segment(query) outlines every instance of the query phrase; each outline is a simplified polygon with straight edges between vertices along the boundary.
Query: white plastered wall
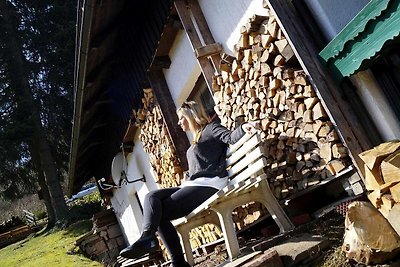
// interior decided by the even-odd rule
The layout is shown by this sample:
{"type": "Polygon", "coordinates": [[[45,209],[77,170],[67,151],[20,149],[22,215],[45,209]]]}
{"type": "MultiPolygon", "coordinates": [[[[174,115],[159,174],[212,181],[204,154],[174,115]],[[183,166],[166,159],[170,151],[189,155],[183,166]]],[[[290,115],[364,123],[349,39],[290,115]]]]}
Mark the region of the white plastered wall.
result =
{"type": "Polygon", "coordinates": [[[255,0],[251,1],[247,0],[199,0],[199,4],[208,23],[208,25],[216,43],[220,43],[223,47],[224,52],[233,56],[234,46],[238,41],[240,37],[240,27],[246,24],[251,17],[255,14],[260,15],[267,15],[266,11],[263,7],[263,0],[255,0]]]}
{"type": "Polygon", "coordinates": [[[140,182],[142,181],[122,185],[122,188],[114,189],[111,201],[115,213],[126,241],[130,244],[137,240],[140,236],[142,228],[143,215],[140,206],[135,195],[136,193],[142,204],[145,196],[148,192],[159,188],[155,181],[155,176],[150,164],[150,158],[144,150],[142,142],[139,139],[140,130],[138,130],[135,135],[135,145],[132,152],[127,157],[127,176],[130,181],[140,178],[144,175],[146,179],[146,183],[140,182]]]}
{"type": "Polygon", "coordinates": [[[198,78],[201,73],[201,70],[198,64],[188,38],[183,30],[180,30],[177,35],[169,54],[171,62],[169,69],[164,69],[164,73],[166,81],[170,90],[174,102],[177,107],[181,105],[186,99],[188,97],[198,78]]]}
{"type": "MultiPolygon", "coordinates": [[[[223,48],[223,52],[233,55],[234,47],[240,37],[240,27],[244,25],[254,14],[262,15],[266,15],[266,11],[262,6],[262,0],[255,0],[251,1],[241,0],[199,0],[199,4],[207,21],[208,25],[216,43],[220,43],[223,48]]],[[[171,60],[171,64],[169,68],[164,70],[164,74],[173,99],[177,107],[183,103],[189,95],[195,84],[201,72],[188,38],[185,32],[182,29],[178,34],[170,51],[169,56],[171,60]]]]}

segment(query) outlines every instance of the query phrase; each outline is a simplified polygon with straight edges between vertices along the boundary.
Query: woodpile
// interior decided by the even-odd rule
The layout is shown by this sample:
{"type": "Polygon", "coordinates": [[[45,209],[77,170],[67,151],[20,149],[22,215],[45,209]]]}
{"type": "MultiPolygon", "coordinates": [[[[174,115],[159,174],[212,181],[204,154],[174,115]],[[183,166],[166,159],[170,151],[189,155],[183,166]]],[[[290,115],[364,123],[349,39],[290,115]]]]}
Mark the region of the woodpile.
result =
{"type": "Polygon", "coordinates": [[[214,241],[217,240],[222,237],[222,233],[221,233],[220,229],[213,224],[206,224],[195,228],[191,230],[189,234],[190,242],[192,248],[197,248],[203,245],[214,241]]]}
{"type": "Polygon", "coordinates": [[[400,140],[394,140],[379,145],[367,151],[365,151],[359,155],[365,164],[364,166],[365,178],[365,184],[366,188],[369,192],[368,197],[371,202],[389,222],[400,236],[400,155],[400,140]]]}
{"type": "MultiPolygon", "coordinates": [[[[268,175],[271,188],[277,199],[283,199],[307,188],[319,184],[321,180],[328,178],[338,173],[350,164],[347,150],[340,141],[338,135],[304,72],[301,68],[287,40],[273,15],[263,16],[254,15],[241,29],[241,36],[236,46],[235,57],[225,54],[221,56],[220,75],[213,77],[213,96],[216,104],[215,110],[223,125],[232,129],[238,120],[260,120],[268,163],[265,169],[268,175]]],[[[144,89],[143,109],[133,112],[141,129],[140,139],[150,157],[152,166],[157,174],[157,182],[163,187],[179,186],[183,177],[183,171],[179,165],[159,108],[154,102],[151,89],[144,89]]],[[[239,207],[233,213],[235,225],[239,230],[260,218],[267,213],[264,207],[258,203],[254,203],[249,206],[239,207]]],[[[215,227],[206,226],[194,229],[190,234],[192,247],[194,248],[220,237],[215,227]]]]}
{"type": "Polygon", "coordinates": [[[266,16],[254,15],[241,29],[241,35],[236,47],[235,56],[222,55],[221,73],[213,78],[213,94],[216,105],[215,110],[223,125],[229,128],[233,128],[237,120],[260,120],[268,163],[266,170],[272,190],[277,199],[283,199],[297,192],[320,183],[320,181],[338,173],[350,164],[347,149],[343,146],[333,125],[304,72],[301,68],[288,42],[272,13],[266,16]]]}
{"type": "Polygon", "coordinates": [[[156,175],[156,181],[163,188],[178,186],[181,184],[183,177],[183,171],[176,156],[175,149],[170,138],[160,110],[159,106],[154,104],[154,97],[151,89],[144,89],[144,98],[142,99],[143,107],[139,110],[134,112],[134,116],[136,119],[136,124],[140,126],[141,130],[140,137],[140,141],[143,143],[144,149],[149,156],[151,165],[156,175]]]}
{"type": "Polygon", "coordinates": [[[31,227],[27,225],[22,225],[24,226],[18,226],[11,229],[7,231],[2,232],[0,235],[0,249],[9,245],[17,242],[24,239],[32,233],[33,231],[31,227]]]}
{"type": "Polygon", "coordinates": [[[261,203],[257,202],[252,202],[254,203],[249,203],[245,205],[235,208],[232,213],[233,220],[235,224],[237,230],[240,230],[256,221],[261,218],[269,212],[267,210],[261,203]]]}

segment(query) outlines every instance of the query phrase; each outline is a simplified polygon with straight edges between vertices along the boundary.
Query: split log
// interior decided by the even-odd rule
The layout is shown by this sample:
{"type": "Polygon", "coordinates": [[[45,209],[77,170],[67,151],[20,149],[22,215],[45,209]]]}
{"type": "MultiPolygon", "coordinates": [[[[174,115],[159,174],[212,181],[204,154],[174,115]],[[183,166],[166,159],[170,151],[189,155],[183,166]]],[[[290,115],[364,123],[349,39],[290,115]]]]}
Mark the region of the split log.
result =
{"type": "Polygon", "coordinates": [[[387,218],[389,214],[390,211],[395,203],[391,195],[389,194],[385,194],[381,196],[381,205],[379,209],[378,209],[385,218],[387,218]]]}
{"type": "Polygon", "coordinates": [[[359,156],[368,167],[371,171],[374,167],[381,165],[380,164],[384,158],[385,158],[389,155],[400,149],[400,141],[398,140],[393,140],[395,141],[391,141],[384,143],[380,144],[380,145],[375,147],[372,149],[362,152],[359,156]]]}
{"type": "Polygon", "coordinates": [[[400,203],[400,183],[399,183],[395,185],[394,184],[391,188],[390,186],[390,192],[395,202],[400,203]]]}
{"type": "Polygon", "coordinates": [[[278,50],[285,60],[287,62],[291,60],[294,56],[294,53],[292,49],[288,43],[289,42],[285,39],[281,39],[281,40],[275,42],[276,47],[277,45],[278,50]]]}
{"type": "Polygon", "coordinates": [[[400,180],[400,151],[394,153],[388,157],[383,160],[380,166],[382,175],[384,182],[388,183],[393,182],[399,182],[400,180]]]}
{"type": "Polygon", "coordinates": [[[396,203],[390,211],[387,217],[387,219],[393,228],[397,233],[399,236],[400,234],[400,219],[399,221],[400,215],[400,203],[396,203]]]}
{"type": "Polygon", "coordinates": [[[381,187],[379,186],[384,184],[384,182],[380,175],[380,171],[379,167],[377,167],[372,170],[369,169],[367,165],[364,165],[365,186],[367,190],[375,190],[381,187]]]}

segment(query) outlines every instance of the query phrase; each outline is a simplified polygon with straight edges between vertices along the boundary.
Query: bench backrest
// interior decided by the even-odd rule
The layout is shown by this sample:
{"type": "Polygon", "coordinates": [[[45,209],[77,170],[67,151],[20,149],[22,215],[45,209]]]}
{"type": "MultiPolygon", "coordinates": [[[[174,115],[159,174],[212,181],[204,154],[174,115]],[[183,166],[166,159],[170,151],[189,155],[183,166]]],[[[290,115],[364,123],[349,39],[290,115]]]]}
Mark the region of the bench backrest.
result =
{"type": "Polygon", "coordinates": [[[236,143],[228,148],[227,153],[227,167],[228,173],[230,180],[231,185],[238,183],[247,179],[258,173],[267,164],[266,159],[264,156],[264,150],[262,144],[260,135],[256,133],[252,135],[248,134],[244,136],[236,143]]]}

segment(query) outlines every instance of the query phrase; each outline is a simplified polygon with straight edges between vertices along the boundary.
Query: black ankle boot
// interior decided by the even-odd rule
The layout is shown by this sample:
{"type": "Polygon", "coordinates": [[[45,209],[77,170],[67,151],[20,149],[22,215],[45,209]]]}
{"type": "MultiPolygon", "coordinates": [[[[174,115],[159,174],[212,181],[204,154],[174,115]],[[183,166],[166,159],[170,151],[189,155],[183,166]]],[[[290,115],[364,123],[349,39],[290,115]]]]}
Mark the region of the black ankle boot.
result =
{"type": "Polygon", "coordinates": [[[154,252],[158,250],[159,248],[159,243],[157,238],[155,235],[155,231],[150,230],[148,231],[144,231],[142,235],[136,242],[122,250],[119,255],[122,257],[132,259],[137,259],[154,252]]]}

